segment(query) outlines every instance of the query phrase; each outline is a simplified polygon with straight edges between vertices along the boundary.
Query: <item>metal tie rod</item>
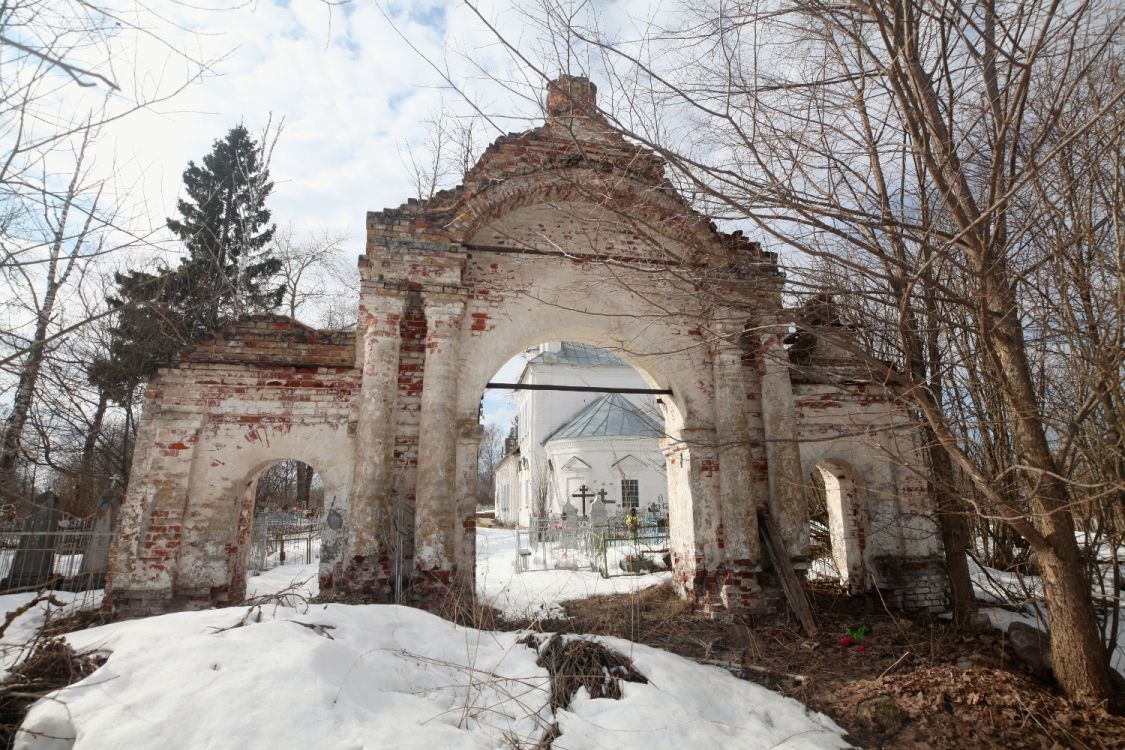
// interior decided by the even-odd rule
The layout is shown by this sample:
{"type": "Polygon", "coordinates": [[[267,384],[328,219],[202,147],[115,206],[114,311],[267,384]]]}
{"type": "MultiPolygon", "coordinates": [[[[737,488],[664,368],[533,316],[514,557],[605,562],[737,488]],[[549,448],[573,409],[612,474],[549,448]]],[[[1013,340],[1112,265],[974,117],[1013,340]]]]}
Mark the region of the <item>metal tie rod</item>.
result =
{"type": "Polygon", "coordinates": [[[587,392],[602,393],[674,395],[671,389],[634,388],[566,385],[504,383],[490,382],[486,384],[486,389],[525,390],[540,391],[587,392]]]}

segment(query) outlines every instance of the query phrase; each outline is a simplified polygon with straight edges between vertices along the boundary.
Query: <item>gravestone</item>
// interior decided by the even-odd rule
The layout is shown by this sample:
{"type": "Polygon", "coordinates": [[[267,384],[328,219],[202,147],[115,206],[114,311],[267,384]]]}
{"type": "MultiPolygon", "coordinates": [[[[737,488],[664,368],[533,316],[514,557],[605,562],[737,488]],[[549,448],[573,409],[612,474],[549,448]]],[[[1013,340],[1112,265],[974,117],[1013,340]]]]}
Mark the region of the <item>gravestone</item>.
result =
{"type": "Polygon", "coordinates": [[[586,517],[587,507],[587,501],[595,497],[595,493],[591,492],[587,486],[583,484],[576,493],[572,493],[571,497],[580,499],[582,504],[582,518],[586,517]]]}
{"type": "Polygon", "coordinates": [[[559,548],[563,550],[573,549],[576,544],[576,538],[575,527],[577,520],[577,509],[568,502],[563,505],[559,531],[559,548]]]}
{"type": "Polygon", "coordinates": [[[58,527],[58,497],[50,492],[44,492],[34,498],[31,515],[25,521],[18,548],[14,556],[8,576],[2,586],[7,589],[32,588],[40,586],[51,578],[54,561],[54,543],[58,527]]]}
{"type": "Polygon", "coordinates": [[[604,501],[600,499],[594,501],[590,509],[590,521],[593,526],[603,526],[607,524],[607,509],[604,501]]]}
{"type": "Polygon", "coordinates": [[[98,504],[91,529],[91,535],[84,554],[82,565],[82,575],[92,577],[91,586],[98,587],[104,579],[111,544],[116,524],[117,513],[122,499],[119,493],[111,491],[103,496],[98,504]]]}

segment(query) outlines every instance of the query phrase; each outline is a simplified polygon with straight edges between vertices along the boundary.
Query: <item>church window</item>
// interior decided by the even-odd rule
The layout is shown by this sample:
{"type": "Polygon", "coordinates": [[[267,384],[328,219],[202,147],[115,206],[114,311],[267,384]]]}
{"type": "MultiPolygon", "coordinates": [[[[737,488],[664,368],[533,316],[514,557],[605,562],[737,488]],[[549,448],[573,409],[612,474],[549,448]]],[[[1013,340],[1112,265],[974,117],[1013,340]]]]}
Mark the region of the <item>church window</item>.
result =
{"type": "Polygon", "coordinates": [[[636,510],[639,505],[639,480],[635,479],[621,479],[621,485],[622,505],[624,510],[636,510]]]}

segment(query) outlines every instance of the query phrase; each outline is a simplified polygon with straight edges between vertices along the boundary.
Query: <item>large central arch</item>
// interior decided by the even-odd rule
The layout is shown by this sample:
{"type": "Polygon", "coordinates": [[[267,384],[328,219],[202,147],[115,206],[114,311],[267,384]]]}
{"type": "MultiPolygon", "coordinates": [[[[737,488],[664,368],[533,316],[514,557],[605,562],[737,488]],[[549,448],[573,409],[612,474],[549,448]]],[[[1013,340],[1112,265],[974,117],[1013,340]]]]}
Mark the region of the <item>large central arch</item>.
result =
{"type": "Polygon", "coordinates": [[[708,609],[759,610],[774,606],[777,588],[760,554],[759,514],[770,513],[793,563],[800,569],[809,555],[804,479],[823,451],[867,475],[853,479],[867,489],[866,573],[886,595],[908,607],[941,607],[938,542],[921,476],[915,425],[890,393],[830,346],[804,346],[799,373],[790,361],[776,258],[742,236],[722,234],[673,190],[658,156],[625,140],[596,112],[595,87],[587,79],[564,76],[548,85],[546,124],[494,142],[455,190],[368,215],[366,252],[360,259],[360,312],[355,336],[313,331],[279,319],[255,319],[193,350],[152,382],[106,599],[126,612],[236,600],[230,567],[230,494],[260,462],[280,457],[309,458],[333,478],[321,572],[321,588],[360,592],[373,599],[440,607],[448,596],[463,601],[473,598],[476,457],[481,436],[478,408],[487,379],[512,356],[536,341],[578,340],[610,350],[671,396],[664,399],[666,467],[674,580],[681,593],[708,609]],[[269,338],[275,329],[290,337],[285,343],[269,338]],[[898,572],[908,559],[911,576],[898,572]]]}
{"type": "Polygon", "coordinates": [[[427,201],[368,215],[368,251],[360,263],[363,399],[358,427],[349,550],[328,585],[358,586],[391,595],[403,544],[408,544],[413,597],[428,600],[440,591],[469,589],[472,581],[474,517],[470,491],[479,440],[478,409],[484,384],[504,361],[538,340],[578,340],[610,350],[672,396],[665,400],[667,476],[675,579],[681,591],[711,606],[742,609],[762,607],[757,513],[771,510],[778,518],[788,547],[799,560],[807,547],[798,447],[783,437],[797,429],[777,318],[781,280],[773,258],[740,236],[721,235],[670,188],[658,157],[624,140],[595,113],[593,85],[584,79],[564,78],[548,86],[548,117],[543,127],[495,142],[457,188],[427,201]],[[380,521],[404,507],[412,508],[413,534],[408,542],[395,538],[380,521]],[[411,338],[424,337],[424,358],[409,353],[411,338]],[[382,426],[390,423],[399,430],[392,438],[382,426]],[[761,400],[763,387],[776,397],[761,400]]]}

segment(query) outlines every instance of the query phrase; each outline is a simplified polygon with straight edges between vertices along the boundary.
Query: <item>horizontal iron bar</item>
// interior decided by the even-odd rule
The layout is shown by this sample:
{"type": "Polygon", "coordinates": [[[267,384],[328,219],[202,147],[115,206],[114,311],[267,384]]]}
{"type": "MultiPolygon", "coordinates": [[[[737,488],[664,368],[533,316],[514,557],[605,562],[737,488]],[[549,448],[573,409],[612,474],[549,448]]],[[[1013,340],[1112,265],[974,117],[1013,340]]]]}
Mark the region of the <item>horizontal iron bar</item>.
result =
{"type": "Polygon", "coordinates": [[[486,384],[486,389],[527,390],[544,391],[589,392],[602,393],[639,394],[674,395],[671,389],[632,388],[587,386],[577,386],[538,384],[504,383],[490,382],[486,384]]]}

